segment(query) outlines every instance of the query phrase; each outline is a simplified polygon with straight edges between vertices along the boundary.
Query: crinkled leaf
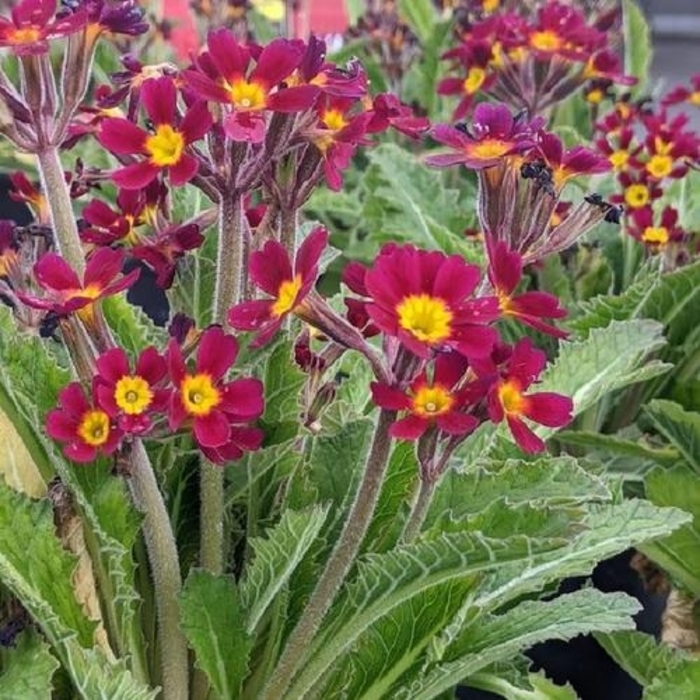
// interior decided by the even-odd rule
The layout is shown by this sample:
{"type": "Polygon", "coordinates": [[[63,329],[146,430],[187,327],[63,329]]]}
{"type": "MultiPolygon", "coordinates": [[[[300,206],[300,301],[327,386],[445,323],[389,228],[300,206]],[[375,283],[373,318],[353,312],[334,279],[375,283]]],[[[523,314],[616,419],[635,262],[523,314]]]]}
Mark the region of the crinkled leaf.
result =
{"type": "Polygon", "coordinates": [[[533,645],[551,639],[568,640],[578,635],[598,631],[609,631],[635,628],[632,616],[642,608],[636,599],[621,593],[605,594],[594,589],[585,589],[569,594],[560,596],[550,601],[524,601],[502,614],[475,618],[443,651],[442,655],[420,680],[409,687],[398,689],[394,697],[415,700],[428,700],[464,681],[469,684],[468,677],[498,660],[507,660],[533,645]]]}
{"type": "MultiPolygon", "coordinates": [[[[431,249],[438,249],[450,253],[459,253],[479,263],[483,258],[482,250],[466,240],[462,232],[474,222],[467,217],[460,201],[470,196],[462,191],[447,186],[444,173],[422,164],[415,155],[396,145],[386,143],[368,153],[371,163],[364,173],[363,184],[365,191],[363,219],[372,236],[366,243],[375,245],[387,241],[410,243],[431,249]]],[[[370,258],[376,254],[376,248],[363,250],[364,257],[370,258]]]]}
{"type": "Polygon", "coordinates": [[[0,700],[16,700],[21,697],[33,700],[49,700],[52,696],[52,677],[59,664],[57,660],[50,652],[49,646],[36,632],[27,630],[17,638],[14,647],[10,647],[4,655],[4,671],[0,676],[0,700]]]}
{"type": "Polygon", "coordinates": [[[700,413],[685,411],[680,405],[670,401],[658,399],[645,406],[645,414],[650,417],[655,428],[678,449],[687,463],[696,473],[700,473],[700,413]]]}
{"type": "Polygon", "coordinates": [[[285,585],[294,571],[318,536],[328,514],[328,508],[319,506],[302,512],[285,511],[280,522],[268,532],[266,537],[251,539],[253,560],[246,571],[246,576],[240,588],[240,594],[246,629],[251,635],[257,627],[263,615],[275,597],[285,585]]]}
{"type": "MultiPolygon", "coordinates": [[[[559,357],[543,374],[542,381],[537,387],[537,391],[553,391],[569,396],[573,399],[575,416],[597,403],[605,395],[629,385],[647,380],[666,372],[671,366],[650,358],[651,354],[663,347],[665,343],[660,323],[648,320],[633,320],[624,322],[612,322],[606,328],[592,329],[586,340],[561,343],[559,357]]],[[[539,431],[540,436],[553,431],[539,431]]]]}
{"type": "Polygon", "coordinates": [[[117,344],[123,348],[134,358],[149,345],[153,345],[160,349],[165,346],[167,336],[163,328],[156,327],[151,320],[140,307],[128,303],[122,295],[108,297],[102,301],[102,308],[107,322],[114,334],[117,344]]]}
{"type": "Polygon", "coordinates": [[[323,690],[323,697],[345,697],[365,700],[397,696],[390,689],[411,665],[417,662],[442,629],[458,611],[473,582],[468,579],[451,581],[418,594],[397,607],[370,627],[341,659],[335,667],[330,680],[323,690]]]}
{"type": "Polygon", "coordinates": [[[525,503],[538,506],[571,506],[593,501],[608,501],[612,497],[604,482],[598,477],[585,470],[573,457],[547,457],[531,462],[512,460],[501,462],[486,461],[474,467],[450,470],[443,478],[438,487],[426,520],[427,526],[437,522],[443,517],[458,520],[487,508],[493,501],[503,497],[509,506],[525,503]]]}
{"type": "Polygon", "coordinates": [[[680,464],[670,469],[657,468],[645,478],[646,495],[649,500],[659,506],[672,506],[682,509],[692,515],[692,522],[687,523],[668,536],[650,543],[644,544],[641,548],[644,553],[661,566],[676,580],[696,597],[700,597],[700,482],[696,473],[686,466],[680,464]]]}
{"type": "Polygon", "coordinates": [[[252,646],[252,640],[246,631],[244,617],[235,583],[230,576],[217,576],[207,571],[193,570],[189,575],[183,587],[180,597],[180,618],[183,631],[195,653],[196,665],[206,674],[213,689],[222,700],[238,697],[242,683],[248,672],[248,659],[252,646]]]}
{"type": "Polygon", "coordinates": [[[663,275],[656,273],[644,276],[618,295],[597,297],[581,304],[582,315],[568,324],[582,335],[586,335],[594,328],[606,327],[613,320],[625,320],[637,318],[650,318],[661,322],[666,328],[666,336],[670,344],[678,345],[684,341],[690,332],[697,328],[697,309],[700,302],[700,263],[695,263],[663,275]]]}
{"type": "Polygon", "coordinates": [[[658,677],[672,670],[683,663],[683,656],[665,644],[660,644],[650,635],[637,631],[618,631],[610,633],[595,633],[595,638],[613,659],[642,686],[648,686],[658,677]]]}

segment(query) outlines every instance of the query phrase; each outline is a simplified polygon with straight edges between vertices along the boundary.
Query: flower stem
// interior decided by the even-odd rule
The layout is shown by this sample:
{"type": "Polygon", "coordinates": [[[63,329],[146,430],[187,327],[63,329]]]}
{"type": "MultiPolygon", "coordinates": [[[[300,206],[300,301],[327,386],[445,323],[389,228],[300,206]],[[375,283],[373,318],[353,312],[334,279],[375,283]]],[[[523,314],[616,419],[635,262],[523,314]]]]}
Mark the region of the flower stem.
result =
{"type": "Polygon", "coordinates": [[[370,449],[366,460],[363,477],[346,523],[338,541],[299,621],[289,637],[272,677],[260,696],[260,700],[278,700],[282,698],[297,671],[305,653],[322,622],[348,572],[355,561],[375,510],[388,464],[391,445],[389,430],[396,417],[396,411],[381,410],[370,449]]]}
{"type": "Polygon", "coordinates": [[[413,505],[408,519],[404,527],[401,539],[406,543],[413,541],[419,534],[430,505],[435,486],[435,480],[429,479],[421,478],[417,497],[413,505]]]}
{"type": "Polygon", "coordinates": [[[186,640],[180,629],[178,599],[181,588],[181,575],[177,548],[168,514],[149,459],[142,444],[136,440],[131,457],[132,472],[128,483],[134,502],[143,515],[143,532],[153,577],[158,618],[158,637],[161,655],[163,698],[167,700],[186,700],[188,696],[188,654],[186,640]]]}
{"type": "Polygon", "coordinates": [[[56,250],[77,273],[82,277],[85,267],[85,261],[76,221],[73,211],[69,190],[65,182],[63,167],[59,158],[58,149],[54,146],[47,146],[37,154],[38,166],[43,193],[48,203],[56,250]]]}
{"type": "MultiPolygon", "coordinates": [[[[235,192],[222,192],[220,196],[219,209],[216,279],[212,318],[213,323],[225,324],[228,309],[240,300],[245,231],[243,223],[243,214],[241,196],[235,192]]],[[[201,509],[200,514],[200,562],[202,567],[213,573],[222,573],[224,564],[223,554],[224,482],[223,469],[204,460],[201,467],[200,488],[201,509]]]]}

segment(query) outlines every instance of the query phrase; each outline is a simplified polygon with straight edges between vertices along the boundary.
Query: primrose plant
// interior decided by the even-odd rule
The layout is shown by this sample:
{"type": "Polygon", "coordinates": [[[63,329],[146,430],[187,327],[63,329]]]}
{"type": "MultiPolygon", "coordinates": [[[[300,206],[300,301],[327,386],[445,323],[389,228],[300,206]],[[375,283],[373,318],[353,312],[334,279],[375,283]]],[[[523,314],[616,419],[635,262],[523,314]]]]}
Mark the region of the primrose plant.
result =
{"type": "Polygon", "coordinates": [[[530,673],[521,652],[537,641],[633,627],[634,600],[589,589],[542,601],[562,577],[588,574],[596,562],[633,544],[665,535],[687,520],[682,511],[619,499],[616,480],[602,477],[594,462],[542,455],[549,436],[610,392],[666,371],[653,356],[663,342],[659,324],[635,319],[610,325],[577,342],[559,323],[567,314],[555,295],[530,287],[527,267],[569,247],[591,227],[617,223],[621,211],[595,193],[584,194],[563,217],[557,208],[567,183],[610,170],[609,159],[581,145],[567,149],[539,115],[514,115],[504,104],[482,103],[468,123],[432,126],[390,94],[371,95],[359,61],[335,66],[318,38],[243,44],[226,28],[213,28],[187,68],[125,53],[109,84],[101,84],[121,49],[137,47],[150,26],[134,0],[75,0],[56,9],[51,0],[22,0],[0,24],[0,41],[7,50],[0,75],[1,133],[38,173],[13,174],[14,197],[29,204],[36,221],[24,227],[3,221],[0,406],[11,440],[0,514],[0,574],[4,607],[0,684],[9,696],[108,698],[428,698],[444,696],[460,683],[494,689],[509,697],[549,682],[530,673]],[[475,206],[485,244],[480,264],[457,255],[396,242],[385,244],[370,265],[355,260],[338,272],[327,228],[300,219],[302,207],[319,187],[341,190],[344,175],[363,165],[360,155],[390,128],[401,143],[438,142],[420,168],[467,167],[479,178],[475,206]],[[146,276],[169,310],[166,328],[158,327],[122,297],[146,276]]]}

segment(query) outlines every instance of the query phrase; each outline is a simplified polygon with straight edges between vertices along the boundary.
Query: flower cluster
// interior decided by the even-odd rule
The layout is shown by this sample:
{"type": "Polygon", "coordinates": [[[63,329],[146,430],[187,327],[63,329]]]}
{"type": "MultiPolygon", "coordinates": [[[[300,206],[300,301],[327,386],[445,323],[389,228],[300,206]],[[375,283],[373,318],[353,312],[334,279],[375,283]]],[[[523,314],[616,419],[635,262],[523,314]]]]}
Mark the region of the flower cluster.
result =
{"type": "Polygon", "coordinates": [[[462,119],[478,96],[489,95],[507,103],[515,109],[525,108],[532,114],[540,113],[584,86],[588,95],[603,95],[613,83],[629,85],[637,81],[622,74],[620,61],[614,49],[615,27],[619,18],[615,13],[602,15],[589,21],[585,13],[574,6],[557,0],[549,0],[540,7],[533,17],[521,13],[525,5],[517,4],[518,11],[506,9],[497,3],[489,3],[495,12],[484,16],[480,13],[462,26],[459,45],[443,56],[451,62],[453,75],[442,80],[438,86],[438,93],[460,98],[453,117],[462,119]]]}
{"type": "Polygon", "coordinates": [[[426,161],[437,168],[460,164],[477,172],[479,181],[478,208],[479,219],[491,258],[499,242],[519,254],[525,264],[534,262],[550,254],[566,249],[588,230],[603,220],[615,222],[619,216],[618,209],[595,195],[588,196],[564,216],[561,198],[565,185],[573,178],[607,172],[611,167],[608,159],[581,145],[567,150],[557,136],[543,129],[541,119],[529,120],[521,114],[514,117],[505,105],[484,103],[477,106],[470,126],[460,123],[455,126],[444,124],[436,125],[431,133],[434,140],[448,147],[448,152],[429,156],[426,161]]]}
{"type": "MultiPolygon", "coordinates": [[[[689,169],[700,163],[700,136],[689,128],[689,117],[683,113],[672,115],[665,106],[655,108],[646,103],[621,100],[596,124],[597,136],[594,143],[600,154],[606,156],[613,168],[619,191],[610,199],[624,206],[626,231],[653,252],[666,250],[669,244],[683,242],[689,235],[679,226],[677,210],[667,201],[665,195],[672,183],[686,176],[689,169]]],[[[672,91],[662,103],[669,105],[688,99],[691,94],[683,87],[672,91]]]]}
{"type": "Polygon", "coordinates": [[[127,440],[137,437],[165,435],[186,428],[191,431],[195,442],[203,454],[214,463],[221,464],[240,458],[244,452],[259,449],[264,433],[251,424],[261,416],[264,406],[262,384],[257,379],[242,377],[226,382],[225,376],[235,362],[238,352],[237,340],[218,327],[212,327],[202,333],[194,366],[190,368],[177,341],[171,340],[164,357],[151,345],[139,355],[132,370],[126,353],[120,348],[111,349],[97,357],[97,369],[88,398],[79,382],[70,383],[60,394],[59,407],[48,414],[46,424],[48,435],[64,444],[64,455],[78,462],[90,462],[100,455],[111,455],[127,440]]]}

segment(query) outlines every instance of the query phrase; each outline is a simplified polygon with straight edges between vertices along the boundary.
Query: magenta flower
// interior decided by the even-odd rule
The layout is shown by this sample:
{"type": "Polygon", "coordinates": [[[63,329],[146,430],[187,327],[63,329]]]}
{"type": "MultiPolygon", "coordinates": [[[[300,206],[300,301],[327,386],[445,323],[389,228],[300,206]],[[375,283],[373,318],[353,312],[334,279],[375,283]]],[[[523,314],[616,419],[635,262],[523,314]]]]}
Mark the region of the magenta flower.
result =
{"type": "Polygon", "coordinates": [[[111,349],[101,355],[97,360],[96,395],[99,405],[118,425],[122,432],[141,435],[151,430],[153,413],[164,411],[169,399],[170,392],[161,386],[167,374],[166,362],[154,347],[148,347],[138,357],[134,371],[131,371],[126,353],[120,348],[111,349]]]}
{"type": "Polygon", "coordinates": [[[17,55],[34,55],[46,53],[49,48],[48,39],[66,36],[80,30],[87,23],[87,14],[82,10],[56,18],[56,4],[54,0],[22,0],[11,9],[11,19],[0,17],[0,47],[8,47],[17,55]]]}
{"type": "Polygon", "coordinates": [[[49,412],[46,419],[46,432],[52,439],[65,443],[63,450],[64,455],[75,462],[86,463],[92,461],[101,455],[110,455],[117,449],[123,434],[112,422],[108,414],[97,405],[93,387],[93,399],[92,404],[86,397],[80,382],[73,382],[60,391],[59,398],[59,407],[49,412]]]}
{"type": "Polygon", "coordinates": [[[517,444],[526,452],[533,453],[543,451],[545,447],[544,443],[527,424],[524,419],[549,427],[563,427],[572,420],[573,401],[569,398],[553,392],[525,393],[541,373],[546,363],[545,353],[534,348],[530,339],[524,338],[516,343],[506,369],[498,380],[493,383],[487,397],[487,409],[490,420],[497,424],[505,420],[517,444]]]}
{"type": "Polygon", "coordinates": [[[463,377],[468,366],[467,360],[457,353],[447,353],[436,357],[433,379],[429,380],[425,371],[415,378],[406,391],[380,383],[372,383],[371,387],[374,404],[385,409],[407,413],[390,427],[390,435],[396,439],[417,440],[432,426],[449,435],[458,436],[465,436],[473,431],[479,424],[478,419],[464,411],[470,397],[466,392],[455,388],[463,377]]]}
{"type": "Polygon", "coordinates": [[[176,108],[177,92],[173,82],[168,76],[146,81],[141,89],[141,100],[154,129],[153,133],[142,129],[126,119],[108,118],[103,120],[98,138],[104,147],[118,155],[141,155],[147,158],[115,170],[111,179],[120,187],[127,189],[143,189],[163,171],[167,171],[172,185],[177,187],[186,184],[198,171],[198,160],[187,152],[187,147],[204,136],[211,129],[212,119],[205,102],[201,101],[195,103],[189,108],[179,124],[176,123],[176,108]]]}
{"type": "Polygon", "coordinates": [[[234,363],[238,353],[238,344],[234,337],[226,334],[220,327],[211,327],[201,335],[194,372],[189,370],[182,355],[182,350],[175,339],[171,339],[166,350],[166,359],[170,376],[175,388],[171,393],[168,414],[170,430],[176,431],[184,424],[191,425],[195,441],[205,456],[216,463],[221,463],[242,457],[243,452],[258,448],[262,442],[263,432],[246,424],[258,419],[262,414],[264,407],[262,382],[253,378],[238,378],[226,383],[224,376],[234,363]]]}
{"type": "Polygon", "coordinates": [[[538,291],[529,291],[519,294],[514,294],[522,277],[523,259],[517,252],[509,250],[504,241],[489,246],[489,258],[490,264],[488,272],[489,279],[496,293],[502,314],[507,317],[512,317],[540,331],[559,338],[566,338],[569,333],[543,321],[543,319],[564,318],[567,314],[566,310],[559,306],[559,301],[554,295],[538,291]]]}
{"type": "Polygon", "coordinates": [[[471,298],[480,280],[480,271],[476,266],[467,264],[460,256],[421,250],[414,247],[389,244],[383,248],[378,258],[365,275],[364,283],[372,302],[366,306],[371,320],[387,335],[395,337],[413,353],[421,358],[429,358],[435,349],[453,348],[467,357],[482,357],[489,354],[496,339],[496,331],[487,326],[499,316],[498,303],[495,298],[471,298]]]}
{"type": "Polygon", "coordinates": [[[530,123],[522,116],[514,117],[505,105],[499,104],[481,103],[475,110],[470,130],[465,126],[456,127],[445,124],[437,124],[430,133],[433,139],[447,146],[456,152],[430,156],[425,161],[430,165],[441,167],[462,164],[471,169],[482,169],[494,166],[510,155],[522,154],[534,146],[534,129],[540,125],[540,119],[530,123]]]}
{"type": "Polygon", "coordinates": [[[105,248],[101,248],[91,255],[87,262],[83,282],[60,255],[53,253],[46,253],[34,266],[33,271],[36,282],[47,294],[42,298],[18,292],[18,297],[27,305],[33,308],[49,310],[63,316],[79,310],[84,318],[90,318],[93,304],[100,299],[116,294],[130,287],[139,275],[139,270],[135,270],[125,275],[120,275],[125,255],[122,251],[105,248]]]}
{"type": "Polygon", "coordinates": [[[260,347],[268,342],[280,328],[286,316],[293,313],[299,313],[306,298],[312,290],[318,276],[318,268],[321,255],[327,244],[328,234],[324,228],[318,227],[308,235],[299,248],[293,267],[289,255],[283,246],[276,241],[267,241],[263,249],[251,255],[249,268],[250,276],[254,284],[273,298],[243,302],[231,308],[228,313],[228,323],[237,330],[257,331],[257,335],[251,344],[252,347],[260,347]]]}
{"type": "Polygon", "coordinates": [[[219,29],[209,33],[207,40],[208,50],[196,59],[197,70],[184,71],[183,76],[190,88],[202,98],[231,106],[234,110],[227,114],[223,123],[225,132],[232,140],[259,143],[264,139],[266,131],[265,115],[267,111],[286,113],[300,112],[312,106],[319,92],[319,88],[308,84],[288,88],[282,85],[300,65],[305,50],[301,43],[277,38],[259,52],[239,43],[228,29],[219,29]]]}

